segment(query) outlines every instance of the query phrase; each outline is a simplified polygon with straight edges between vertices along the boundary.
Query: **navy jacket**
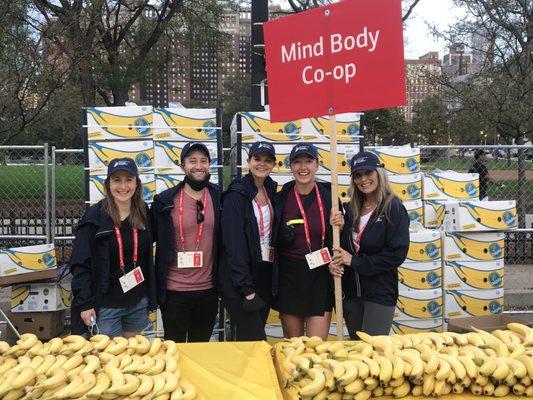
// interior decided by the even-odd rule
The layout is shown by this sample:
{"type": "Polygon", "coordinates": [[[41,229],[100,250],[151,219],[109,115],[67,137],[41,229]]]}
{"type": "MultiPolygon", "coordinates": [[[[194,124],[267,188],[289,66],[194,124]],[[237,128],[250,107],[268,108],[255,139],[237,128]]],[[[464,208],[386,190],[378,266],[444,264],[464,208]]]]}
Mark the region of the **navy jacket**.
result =
{"type": "MultiPolygon", "coordinates": [[[[166,296],[167,278],[169,265],[176,258],[175,239],[175,234],[174,227],[172,222],[171,213],[174,207],[174,196],[185,186],[183,181],[176,186],[168,189],[155,196],[151,207],[153,223],[153,240],[157,242],[156,251],[155,264],[157,295],[157,300],[160,305],[164,304],[166,296]]],[[[212,270],[214,286],[217,287],[217,273],[218,247],[220,220],[220,209],[221,189],[216,185],[208,182],[207,187],[211,196],[214,212],[214,228],[215,236],[213,239],[213,268],[212,270]]]]}
{"type": "MultiPolygon", "coordinates": [[[[234,298],[240,298],[255,292],[255,284],[257,280],[259,264],[262,260],[259,230],[253,207],[253,200],[259,191],[254,183],[252,174],[248,173],[242,179],[238,179],[231,183],[227,191],[223,194],[221,218],[222,230],[222,250],[219,273],[220,288],[223,296],[234,298]]],[[[263,183],[268,196],[273,201],[276,190],[278,184],[269,177],[263,183]]]]}
{"type": "MultiPolygon", "coordinates": [[[[102,294],[107,293],[109,285],[110,266],[109,253],[109,240],[113,237],[114,229],[112,220],[102,207],[103,200],[88,208],[78,225],[70,262],[70,270],[73,276],[72,282],[73,304],[77,311],[85,311],[92,308],[98,309],[100,305],[102,294]]],[[[149,310],[157,309],[155,289],[155,274],[152,262],[152,251],[150,247],[149,264],[145,267],[148,272],[147,281],[149,304],[149,310]]],[[[151,239],[152,228],[147,207],[148,220],[146,228],[151,239]]]]}
{"type": "Polygon", "coordinates": [[[390,223],[381,209],[376,209],[371,216],[361,237],[359,253],[355,254],[352,238],[353,213],[348,202],[345,206],[346,210],[345,217],[345,228],[341,237],[341,247],[353,254],[351,266],[344,269],[344,273],[342,278],[343,290],[346,298],[360,297],[364,300],[387,306],[396,306],[398,295],[398,276],[397,269],[405,260],[409,246],[409,219],[406,209],[398,198],[394,197],[391,204],[390,215],[390,223]]]}

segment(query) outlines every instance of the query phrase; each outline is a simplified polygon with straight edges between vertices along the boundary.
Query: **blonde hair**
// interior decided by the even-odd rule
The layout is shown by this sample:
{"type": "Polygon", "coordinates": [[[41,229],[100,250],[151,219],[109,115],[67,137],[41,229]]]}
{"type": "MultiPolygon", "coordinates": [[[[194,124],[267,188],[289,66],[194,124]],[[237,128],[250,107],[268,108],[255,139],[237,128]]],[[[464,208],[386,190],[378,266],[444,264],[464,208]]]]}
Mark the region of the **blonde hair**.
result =
{"type": "MultiPolygon", "coordinates": [[[[391,203],[394,197],[396,197],[392,190],[386,173],[383,168],[378,168],[376,169],[378,180],[377,189],[376,187],[378,201],[377,210],[378,214],[383,212],[387,220],[392,223],[390,216],[391,203]]],[[[349,202],[350,207],[353,213],[353,227],[356,231],[362,214],[362,207],[364,200],[364,195],[357,187],[352,176],[350,187],[351,198],[349,202]]]]}
{"type": "MultiPolygon", "coordinates": [[[[134,229],[142,229],[146,226],[147,216],[146,208],[142,196],[142,183],[137,175],[136,178],[136,188],[131,200],[131,207],[128,219],[134,229]]],[[[105,194],[106,196],[104,202],[102,203],[102,207],[112,220],[114,225],[119,227],[121,224],[120,214],[110,189],[110,177],[108,176],[104,182],[105,194]]]]}

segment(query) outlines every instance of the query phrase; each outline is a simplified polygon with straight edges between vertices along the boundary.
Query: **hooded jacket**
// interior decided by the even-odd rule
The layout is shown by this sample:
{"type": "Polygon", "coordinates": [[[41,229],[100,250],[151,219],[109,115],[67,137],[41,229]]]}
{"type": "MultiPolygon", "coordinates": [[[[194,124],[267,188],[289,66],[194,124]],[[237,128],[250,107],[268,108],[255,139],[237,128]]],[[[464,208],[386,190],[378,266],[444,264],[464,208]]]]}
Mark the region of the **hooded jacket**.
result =
{"type": "MultiPolygon", "coordinates": [[[[221,223],[222,248],[219,272],[220,285],[223,297],[240,298],[255,292],[255,284],[257,280],[259,265],[262,261],[259,229],[253,206],[253,200],[259,191],[255,185],[250,172],[242,178],[232,182],[223,196],[222,200],[221,223]]],[[[264,186],[268,196],[273,202],[277,187],[277,183],[267,176],[264,186]]]]}
{"type": "MultiPolygon", "coordinates": [[[[166,296],[168,270],[170,263],[174,261],[176,257],[175,240],[175,233],[172,221],[171,213],[174,207],[174,198],[177,194],[184,186],[184,180],[176,186],[168,189],[155,196],[152,204],[153,234],[153,239],[157,244],[156,248],[155,267],[156,277],[157,299],[159,305],[164,304],[166,296]]],[[[208,188],[212,201],[214,213],[214,232],[215,236],[213,239],[213,263],[212,274],[214,287],[217,287],[217,270],[219,230],[220,226],[220,208],[221,190],[218,186],[208,182],[206,187],[208,188]]]]}

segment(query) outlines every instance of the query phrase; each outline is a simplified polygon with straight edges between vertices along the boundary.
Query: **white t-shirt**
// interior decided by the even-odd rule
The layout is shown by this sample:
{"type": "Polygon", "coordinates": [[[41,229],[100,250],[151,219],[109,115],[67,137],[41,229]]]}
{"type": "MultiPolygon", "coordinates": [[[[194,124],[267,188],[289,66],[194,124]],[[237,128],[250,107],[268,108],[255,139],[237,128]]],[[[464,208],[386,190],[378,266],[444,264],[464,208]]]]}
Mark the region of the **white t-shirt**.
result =
{"type": "Polygon", "coordinates": [[[262,205],[260,211],[258,205],[254,200],[253,203],[253,207],[260,235],[260,242],[261,246],[270,246],[271,240],[271,213],[269,205],[262,205]],[[263,235],[261,235],[260,222],[260,212],[262,213],[263,222],[264,226],[264,230],[263,235]]]}
{"type": "MultiPolygon", "coordinates": [[[[360,219],[358,227],[358,232],[361,232],[361,230],[368,222],[373,212],[372,211],[360,217],[360,219]]],[[[356,242],[358,238],[358,233],[354,231],[352,234],[352,238],[353,242],[356,242]]]]}

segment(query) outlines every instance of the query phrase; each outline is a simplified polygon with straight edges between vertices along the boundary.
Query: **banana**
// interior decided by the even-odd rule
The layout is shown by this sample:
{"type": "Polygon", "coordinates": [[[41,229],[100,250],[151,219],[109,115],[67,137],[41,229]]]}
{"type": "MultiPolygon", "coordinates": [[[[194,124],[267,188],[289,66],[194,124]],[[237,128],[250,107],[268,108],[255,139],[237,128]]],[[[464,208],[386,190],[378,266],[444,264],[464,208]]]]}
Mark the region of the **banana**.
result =
{"type": "Polygon", "coordinates": [[[106,391],[105,393],[116,394],[116,391],[120,389],[125,383],[125,378],[122,372],[116,367],[105,365],[104,370],[108,375],[111,381],[111,385],[106,391]]]}
{"type": "Polygon", "coordinates": [[[35,385],[35,388],[43,388],[47,390],[56,388],[63,384],[67,382],[67,374],[66,370],[60,367],[57,367],[50,371],[50,377],[45,380],[35,385]]]}
{"type": "Polygon", "coordinates": [[[132,363],[133,361],[132,357],[129,354],[125,353],[124,353],[119,356],[120,361],[119,368],[119,369],[123,371],[125,367],[126,367],[132,363]]]}
{"type": "Polygon", "coordinates": [[[457,347],[451,346],[447,346],[443,348],[440,351],[441,354],[446,354],[452,357],[457,357],[459,354],[457,347]]]}
{"type": "Polygon", "coordinates": [[[122,369],[123,373],[135,373],[139,370],[137,369],[142,366],[144,361],[143,360],[143,359],[139,354],[135,354],[131,356],[132,362],[128,365],[126,366],[122,369]]]}
{"type": "Polygon", "coordinates": [[[171,393],[170,400],[179,400],[183,394],[183,392],[180,386],[178,384],[178,387],[171,393]]]}
{"type": "Polygon", "coordinates": [[[95,386],[86,393],[85,397],[90,398],[100,398],[104,392],[109,388],[111,384],[111,380],[109,376],[104,372],[100,372],[96,377],[96,381],[95,386]]]}
{"type": "Polygon", "coordinates": [[[437,396],[437,397],[443,395],[446,389],[446,385],[447,385],[446,381],[442,380],[438,380],[435,382],[434,395],[437,396]]]}
{"type": "Polygon", "coordinates": [[[452,392],[455,394],[459,394],[463,393],[464,389],[464,387],[459,383],[454,383],[456,384],[452,385],[452,392]]]}
{"type": "MultiPolygon", "coordinates": [[[[53,399],[54,396],[56,392],[67,386],[67,384],[65,381],[58,386],[54,388],[45,390],[39,399],[48,400],[53,399]]],[[[38,390],[41,391],[41,389],[38,390]]]]}
{"type": "Polygon", "coordinates": [[[17,365],[17,360],[15,359],[9,358],[5,360],[3,364],[0,365],[0,376],[4,376],[4,374],[11,370],[17,365]]]}
{"type": "Polygon", "coordinates": [[[437,369],[438,369],[439,365],[439,362],[436,351],[431,350],[423,353],[421,353],[421,359],[426,362],[424,370],[425,374],[434,374],[437,369]]]}
{"type": "Polygon", "coordinates": [[[154,356],[158,353],[162,346],[162,341],[160,338],[156,338],[154,339],[153,339],[148,353],[150,356],[154,356]]]}
{"type": "Polygon", "coordinates": [[[319,369],[315,368],[311,368],[308,373],[312,380],[312,382],[308,384],[301,388],[298,392],[301,397],[309,397],[314,396],[321,392],[325,388],[326,382],[326,378],[324,374],[319,369]]]}
{"type": "Polygon", "coordinates": [[[63,339],[59,338],[53,338],[48,342],[49,346],[50,354],[58,355],[63,346],[63,339]]]}
{"type": "Polygon", "coordinates": [[[98,357],[102,366],[108,366],[106,365],[117,367],[117,369],[120,364],[120,361],[118,357],[106,352],[99,352],[98,357]]]}
{"type": "Polygon", "coordinates": [[[396,387],[393,391],[393,395],[395,398],[399,398],[407,396],[411,388],[411,387],[408,381],[404,381],[400,386],[396,387]]]}
{"type": "Polygon", "coordinates": [[[294,362],[297,366],[297,368],[301,371],[307,371],[311,368],[311,364],[310,360],[300,355],[299,355],[294,354],[292,358],[292,362],[294,362]]]}
{"type": "Polygon", "coordinates": [[[513,343],[510,336],[506,333],[506,331],[499,329],[492,331],[491,334],[499,339],[507,345],[511,344],[513,343]]]}
{"type": "Polygon", "coordinates": [[[31,364],[30,362],[29,367],[33,368],[35,371],[44,361],[44,357],[38,355],[31,359],[31,364]]]}
{"type": "Polygon", "coordinates": [[[458,380],[462,380],[465,376],[466,374],[466,370],[462,363],[456,358],[451,356],[447,354],[440,354],[439,357],[442,358],[447,361],[450,365],[458,380]]]}
{"type": "Polygon", "coordinates": [[[404,376],[405,370],[405,363],[403,359],[397,356],[393,356],[391,360],[393,369],[392,375],[392,379],[397,379],[403,376],[404,376]]]}
{"type": "Polygon", "coordinates": [[[510,389],[508,386],[504,385],[499,385],[499,386],[495,388],[494,393],[493,392],[494,397],[503,397],[508,395],[510,391],[510,389]]]}
{"type": "Polygon", "coordinates": [[[180,379],[179,384],[181,389],[183,393],[181,397],[178,399],[183,400],[193,400],[196,396],[196,388],[188,381],[184,379],[180,379]]]}
{"type": "MultiPolygon", "coordinates": [[[[411,391],[411,395],[414,397],[417,397],[422,396],[422,386],[418,385],[417,385],[413,387],[411,391]]],[[[375,397],[378,397],[374,395],[375,390],[373,393],[374,398],[375,397]]]]}
{"type": "Polygon", "coordinates": [[[476,347],[480,347],[486,344],[485,343],[485,342],[479,333],[475,332],[468,332],[463,335],[467,339],[468,343],[476,347]]]}
{"type": "Polygon", "coordinates": [[[332,371],[331,370],[320,365],[317,365],[316,369],[317,368],[321,370],[325,377],[326,382],[325,383],[325,388],[330,391],[332,391],[336,389],[335,379],[332,371]]]}
{"type": "Polygon", "coordinates": [[[526,392],[525,390],[524,396],[529,397],[533,397],[533,386],[531,385],[527,387],[526,388],[526,392]]]}
{"type": "Polygon", "coordinates": [[[522,345],[526,346],[533,346],[533,330],[527,326],[519,323],[508,323],[507,326],[508,329],[518,334],[523,337],[522,345]]]}
{"type": "Polygon", "coordinates": [[[84,358],[84,361],[85,365],[84,365],[82,370],[81,370],[80,374],[86,374],[91,373],[91,374],[99,368],[100,368],[100,360],[97,356],[93,355],[89,355],[84,358]]]}
{"type": "Polygon", "coordinates": [[[439,358],[439,367],[438,371],[435,375],[435,379],[438,381],[445,381],[449,376],[451,372],[451,365],[443,358],[439,358]]]}
{"type": "Polygon", "coordinates": [[[358,353],[364,355],[362,356],[370,357],[372,356],[373,350],[372,346],[370,344],[363,342],[359,342],[361,343],[357,343],[354,347],[354,350],[358,353]]]}
{"type": "Polygon", "coordinates": [[[321,365],[323,360],[318,354],[314,353],[304,353],[300,356],[309,359],[313,365],[318,364],[316,365],[321,365]]]}
{"type": "Polygon", "coordinates": [[[161,391],[164,387],[166,382],[163,376],[161,375],[156,375],[152,376],[154,384],[151,392],[153,396],[157,396],[161,391]]]}
{"type": "Polygon", "coordinates": [[[364,342],[370,344],[373,348],[381,351],[383,355],[388,356],[393,354],[396,347],[392,337],[383,335],[379,336],[371,336],[361,331],[357,331],[356,333],[359,338],[364,342]]]}
{"type": "Polygon", "coordinates": [[[402,359],[411,365],[411,369],[409,375],[410,377],[414,377],[421,376],[424,371],[424,365],[422,359],[411,352],[404,349],[399,351],[398,354],[402,359]]]}
{"type": "Polygon", "coordinates": [[[49,354],[44,357],[43,362],[39,365],[41,366],[37,367],[35,371],[37,375],[45,374],[52,366],[55,362],[56,358],[57,357],[51,354],[49,354]]]}
{"type": "Polygon", "coordinates": [[[114,355],[118,355],[122,353],[127,349],[128,345],[128,341],[126,338],[120,337],[115,337],[103,351],[110,354],[114,355]]]}
{"type": "Polygon", "coordinates": [[[66,360],[62,366],[66,371],[70,371],[70,370],[74,369],[83,363],[84,359],[82,355],[81,354],[77,354],[70,357],[66,360]]]}
{"type": "Polygon", "coordinates": [[[372,394],[372,391],[370,390],[365,389],[358,393],[352,398],[355,400],[366,400],[370,398],[372,394]]]}
{"type": "Polygon", "coordinates": [[[496,361],[497,367],[491,375],[492,379],[493,379],[497,382],[501,382],[502,381],[506,378],[510,371],[509,365],[507,364],[503,358],[497,358],[496,361]]]}
{"type": "Polygon", "coordinates": [[[71,376],[69,382],[66,386],[54,393],[54,396],[50,400],[61,400],[70,398],[74,397],[70,394],[81,387],[83,383],[83,379],[79,376],[75,375],[76,376],[71,376]]]}
{"type": "Polygon", "coordinates": [[[432,374],[424,374],[423,377],[422,392],[425,397],[429,397],[434,391],[435,385],[435,376],[432,374]]]}
{"type": "Polygon", "coordinates": [[[517,396],[521,396],[524,395],[525,391],[526,391],[526,387],[520,384],[515,384],[512,389],[513,389],[513,393],[517,396]]]}
{"type": "Polygon", "coordinates": [[[141,374],[145,374],[146,373],[154,367],[157,361],[153,358],[148,356],[144,356],[142,357],[143,363],[137,368],[137,372],[141,374]]]}
{"type": "Polygon", "coordinates": [[[479,368],[479,374],[480,374],[487,377],[492,375],[492,373],[496,370],[497,366],[496,360],[493,358],[488,358],[484,360],[483,359],[483,363],[479,368]]]}
{"type": "Polygon", "coordinates": [[[527,370],[527,374],[532,381],[533,379],[533,358],[532,356],[528,356],[524,354],[522,354],[516,358],[519,361],[523,363],[527,370]]]}
{"type": "Polygon", "coordinates": [[[88,393],[92,389],[94,388],[97,382],[97,379],[93,373],[83,373],[79,375],[82,379],[82,383],[78,387],[73,389],[70,393],[70,398],[78,398],[88,393]]]}
{"type": "Polygon", "coordinates": [[[374,359],[379,363],[380,369],[379,379],[382,385],[390,381],[392,376],[393,368],[392,363],[389,359],[389,358],[381,356],[379,356],[374,359]]]}
{"type": "Polygon", "coordinates": [[[400,348],[409,348],[414,347],[414,345],[410,336],[406,334],[403,335],[399,334],[393,334],[392,336],[396,338],[401,341],[402,347],[400,348]]]}
{"type": "Polygon", "coordinates": [[[90,338],[90,342],[92,343],[94,348],[99,351],[101,351],[105,349],[110,344],[111,340],[107,335],[102,334],[98,334],[96,335],[95,335],[90,338]]]}
{"type": "Polygon", "coordinates": [[[402,385],[405,380],[406,379],[402,376],[403,377],[394,380],[392,379],[385,384],[386,385],[394,387],[398,387],[398,386],[402,385]]]}
{"type": "Polygon", "coordinates": [[[155,364],[147,373],[149,375],[155,375],[160,374],[164,371],[165,367],[165,360],[163,359],[156,359],[156,363],[155,364]]]}
{"type": "Polygon", "coordinates": [[[137,340],[137,344],[136,351],[139,354],[144,354],[149,352],[151,346],[150,342],[145,336],[141,335],[136,335],[135,338],[137,340]]]}
{"type": "Polygon", "coordinates": [[[29,366],[22,369],[11,381],[11,389],[20,389],[32,384],[36,377],[35,370],[29,366]]]}
{"type": "Polygon", "coordinates": [[[358,374],[357,368],[355,364],[349,361],[343,361],[342,364],[345,370],[344,374],[337,379],[337,385],[340,386],[345,386],[353,381],[357,378],[358,374]]]}
{"type": "Polygon", "coordinates": [[[442,331],[441,336],[446,337],[451,337],[454,343],[459,346],[465,346],[468,344],[468,340],[464,337],[464,335],[454,332],[443,332],[442,331]]]}
{"type": "Polygon", "coordinates": [[[129,396],[132,398],[142,397],[145,396],[151,392],[153,388],[154,383],[152,377],[147,375],[139,375],[140,380],[140,384],[136,391],[129,396]]]}
{"type": "Polygon", "coordinates": [[[39,343],[39,340],[35,334],[29,333],[23,333],[17,341],[17,345],[21,348],[19,349],[28,350],[39,343]]]}
{"type": "Polygon", "coordinates": [[[0,355],[2,355],[10,351],[10,346],[7,342],[3,341],[0,341],[0,355]]]}
{"type": "Polygon", "coordinates": [[[326,400],[328,395],[329,395],[329,392],[326,388],[319,393],[317,395],[313,396],[312,400],[326,400]]]}
{"type": "Polygon", "coordinates": [[[369,368],[370,376],[375,378],[379,377],[380,372],[380,368],[378,363],[374,360],[372,358],[368,357],[358,354],[353,354],[352,353],[351,358],[362,361],[363,363],[367,364],[369,368]]]}
{"type": "Polygon", "coordinates": [[[130,374],[124,374],[125,384],[120,387],[114,390],[108,389],[108,392],[122,396],[129,396],[137,390],[140,385],[140,380],[137,376],[130,374]]]}
{"type": "Polygon", "coordinates": [[[479,375],[478,376],[475,380],[475,384],[479,385],[480,386],[484,386],[488,384],[489,382],[489,378],[485,376],[479,375]]]}
{"type": "MultiPolygon", "coordinates": [[[[457,360],[462,363],[465,369],[467,376],[473,379],[474,378],[478,375],[478,368],[471,358],[464,356],[459,356],[458,355],[457,360]]],[[[464,377],[460,379],[464,379],[464,377]]]]}
{"type": "Polygon", "coordinates": [[[165,385],[163,389],[161,390],[159,394],[169,394],[175,391],[176,389],[179,385],[179,376],[176,375],[172,373],[166,371],[162,373],[162,374],[165,379],[165,385]]]}
{"type": "Polygon", "coordinates": [[[172,373],[175,373],[178,369],[178,363],[175,357],[171,355],[166,355],[164,359],[165,363],[165,371],[172,373]]]}
{"type": "Polygon", "coordinates": [[[533,382],[529,376],[527,376],[521,379],[521,384],[527,387],[528,385],[529,387],[532,383],[533,382]]]}
{"type": "Polygon", "coordinates": [[[460,383],[464,388],[469,387],[472,383],[472,379],[470,377],[466,376],[460,383]]]}
{"type": "Polygon", "coordinates": [[[12,380],[19,374],[15,371],[11,370],[5,375],[5,378],[0,385],[0,398],[4,396],[6,394],[12,389],[11,384],[12,380]]]}
{"type": "Polygon", "coordinates": [[[507,386],[511,387],[518,383],[518,379],[517,378],[513,373],[512,370],[503,381],[507,386]]]}
{"type": "Polygon", "coordinates": [[[364,380],[370,376],[370,367],[365,363],[359,359],[354,359],[350,358],[349,360],[356,365],[358,372],[358,377],[364,380]]]}
{"type": "MultiPolygon", "coordinates": [[[[173,357],[178,357],[178,350],[177,343],[171,340],[165,340],[163,343],[163,347],[165,350],[166,355],[175,356],[173,357]]],[[[306,346],[310,347],[309,346],[309,343],[314,344],[316,343],[314,342],[308,342],[310,341],[306,342],[306,346]]],[[[322,340],[319,338],[318,338],[318,339],[322,340]]]]}
{"type": "MultiPolygon", "coordinates": [[[[473,330],[478,333],[482,336],[486,346],[494,350],[499,357],[504,357],[509,355],[508,349],[505,343],[496,337],[485,331],[472,327],[473,330]]],[[[482,348],[485,346],[481,346],[482,348]]]]}
{"type": "Polygon", "coordinates": [[[483,394],[487,396],[492,396],[494,392],[495,388],[494,384],[493,384],[490,382],[483,386],[483,394]]]}
{"type": "Polygon", "coordinates": [[[16,390],[12,390],[3,397],[3,400],[17,400],[21,398],[25,395],[24,389],[14,389],[16,390]]]}
{"type": "Polygon", "coordinates": [[[136,353],[136,350],[138,343],[137,339],[134,337],[129,337],[128,340],[128,354],[131,355],[136,353]]]}
{"type": "Polygon", "coordinates": [[[75,352],[83,348],[85,345],[87,341],[86,340],[83,336],[77,335],[70,335],[62,339],[63,343],[63,344],[67,344],[61,349],[61,354],[67,354],[70,352],[74,353],[75,352]]]}
{"type": "Polygon", "coordinates": [[[40,354],[44,347],[44,345],[42,342],[38,341],[34,346],[27,350],[26,355],[33,357],[39,355],[43,356],[47,354],[42,355],[40,354]]]}
{"type": "Polygon", "coordinates": [[[350,394],[356,394],[360,392],[365,389],[365,384],[363,380],[364,379],[359,378],[344,386],[344,392],[350,394]]]}
{"type": "Polygon", "coordinates": [[[521,360],[516,359],[508,357],[504,358],[504,359],[512,370],[515,377],[519,379],[520,379],[526,376],[528,373],[526,366],[521,360]]]}
{"type": "Polygon", "coordinates": [[[378,387],[379,386],[379,382],[378,379],[371,377],[367,377],[369,378],[364,379],[365,387],[365,389],[371,391],[378,387]]]}
{"type": "Polygon", "coordinates": [[[339,379],[341,376],[345,374],[346,370],[344,364],[336,360],[330,359],[323,361],[322,366],[323,366],[329,369],[333,372],[334,376],[335,379],[339,379]]]}
{"type": "Polygon", "coordinates": [[[17,358],[17,365],[11,370],[18,372],[22,370],[24,368],[30,365],[32,360],[30,357],[24,355],[17,358]]]}
{"type": "Polygon", "coordinates": [[[394,389],[393,387],[389,386],[385,388],[383,388],[384,390],[384,396],[388,396],[392,395],[392,393],[394,389]]]}

